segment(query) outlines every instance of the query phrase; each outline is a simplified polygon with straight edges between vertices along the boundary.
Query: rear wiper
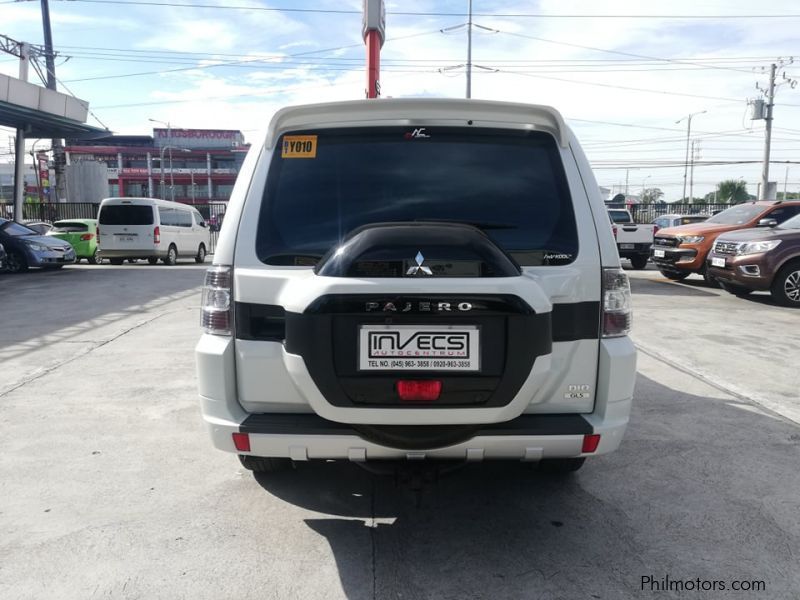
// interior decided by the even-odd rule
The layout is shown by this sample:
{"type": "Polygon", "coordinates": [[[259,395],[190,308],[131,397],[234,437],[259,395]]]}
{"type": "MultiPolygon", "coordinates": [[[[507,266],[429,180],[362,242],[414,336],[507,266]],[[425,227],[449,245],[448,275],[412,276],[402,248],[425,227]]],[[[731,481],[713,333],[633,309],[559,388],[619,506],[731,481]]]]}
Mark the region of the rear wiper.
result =
{"type": "Polygon", "coordinates": [[[416,222],[450,223],[469,225],[482,230],[495,229],[515,229],[519,226],[513,224],[498,222],[478,221],[474,221],[454,219],[419,218],[413,220],[416,222]]]}

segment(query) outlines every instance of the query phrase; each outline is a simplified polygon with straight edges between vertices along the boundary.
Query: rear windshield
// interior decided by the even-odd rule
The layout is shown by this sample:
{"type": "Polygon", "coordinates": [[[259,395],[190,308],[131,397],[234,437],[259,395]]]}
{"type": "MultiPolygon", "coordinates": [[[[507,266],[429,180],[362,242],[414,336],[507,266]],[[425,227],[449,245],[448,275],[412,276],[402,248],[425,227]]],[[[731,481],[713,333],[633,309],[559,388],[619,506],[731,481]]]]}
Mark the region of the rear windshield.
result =
{"type": "Polygon", "coordinates": [[[101,208],[98,222],[102,225],[150,225],[154,223],[153,207],[149,205],[106,205],[101,208]]]}
{"type": "Polygon", "coordinates": [[[443,127],[417,129],[388,127],[374,128],[329,129],[318,132],[296,132],[281,139],[275,147],[282,148],[297,135],[313,136],[317,144],[311,153],[283,157],[280,150],[273,155],[259,219],[256,247],[260,261],[278,265],[311,265],[355,228],[371,223],[409,221],[445,221],[471,224],[482,229],[498,246],[523,265],[560,264],[572,261],[579,250],[572,203],[558,150],[553,137],[542,132],[443,127]]]}
{"type": "Polygon", "coordinates": [[[706,222],[713,223],[736,225],[747,223],[764,211],[765,207],[761,205],[756,205],[749,204],[745,205],[739,205],[731,207],[709,218],[706,222]]]}
{"type": "Polygon", "coordinates": [[[63,221],[54,223],[52,231],[58,233],[63,233],[84,232],[88,231],[88,225],[84,223],[74,222],[67,222],[63,221]]]}
{"type": "Polygon", "coordinates": [[[625,210],[609,210],[609,216],[613,223],[631,223],[632,221],[631,215],[625,210]]]}

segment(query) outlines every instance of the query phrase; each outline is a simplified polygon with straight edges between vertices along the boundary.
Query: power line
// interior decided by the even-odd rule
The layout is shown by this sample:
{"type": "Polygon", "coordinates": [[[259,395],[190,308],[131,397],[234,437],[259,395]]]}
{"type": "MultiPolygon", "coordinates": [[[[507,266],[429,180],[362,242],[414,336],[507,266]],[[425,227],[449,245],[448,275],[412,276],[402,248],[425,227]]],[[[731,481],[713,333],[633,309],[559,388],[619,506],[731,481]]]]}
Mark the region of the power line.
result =
{"type": "MultiPolygon", "coordinates": [[[[675,59],[656,57],[632,53],[570,43],[547,39],[539,37],[509,32],[497,29],[494,30],[499,33],[515,37],[528,39],[546,43],[571,47],[599,52],[631,57],[641,59],[660,61],[676,64],[699,66],[704,66],[697,63],[675,59]]],[[[752,71],[747,71],[730,67],[719,66],[709,67],[723,70],[727,70],[744,73],[751,75],[752,71]]]]}
{"type": "MultiPolygon", "coordinates": [[[[689,15],[685,14],[598,14],[579,13],[571,14],[535,13],[473,13],[477,17],[557,19],[575,18],[580,19],[685,19],[689,20],[720,19],[777,19],[800,18],[800,14],[742,14],[738,15],[720,14],[689,15]]],[[[233,5],[215,5],[196,3],[182,3],[162,1],[104,0],[60,0],[62,1],[104,4],[187,8],[199,8],[221,10],[234,10],[295,13],[346,14],[361,15],[363,11],[342,9],[319,9],[233,5]]],[[[411,16],[468,17],[467,13],[459,12],[387,11],[389,15],[411,16]]]]}
{"type": "MultiPolygon", "coordinates": [[[[182,72],[194,70],[224,67],[264,61],[268,60],[267,56],[234,61],[227,61],[213,64],[203,65],[196,65],[171,69],[113,75],[99,76],[67,80],[69,83],[135,77],[149,75],[182,72]]],[[[304,56],[326,52],[332,52],[357,47],[363,47],[363,44],[359,43],[325,49],[308,51],[286,55],[275,55],[274,60],[304,56]]],[[[388,41],[396,41],[429,35],[438,34],[439,30],[426,32],[386,39],[388,41]]]]}
{"type": "Polygon", "coordinates": [[[740,99],[695,94],[678,92],[673,92],[665,90],[658,90],[593,82],[582,81],[544,75],[537,75],[506,70],[498,69],[491,69],[488,71],[479,71],[477,73],[490,74],[490,71],[496,73],[501,73],[539,79],[545,79],[581,85],[618,89],[647,93],[705,99],[730,101],[739,103],[740,99]]]}

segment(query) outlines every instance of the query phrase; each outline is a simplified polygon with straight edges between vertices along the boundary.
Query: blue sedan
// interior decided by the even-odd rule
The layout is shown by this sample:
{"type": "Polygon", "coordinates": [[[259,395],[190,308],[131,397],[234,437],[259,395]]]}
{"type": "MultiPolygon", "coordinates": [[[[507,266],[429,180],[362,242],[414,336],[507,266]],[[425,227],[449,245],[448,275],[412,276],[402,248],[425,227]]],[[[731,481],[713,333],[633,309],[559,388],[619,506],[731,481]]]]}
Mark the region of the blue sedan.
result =
{"type": "Polygon", "coordinates": [[[0,243],[5,247],[6,255],[6,270],[13,273],[25,272],[30,267],[37,267],[47,269],[59,269],[65,264],[75,263],[76,258],[75,252],[70,244],[57,238],[40,235],[35,231],[21,224],[5,219],[0,218],[0,243]]]}

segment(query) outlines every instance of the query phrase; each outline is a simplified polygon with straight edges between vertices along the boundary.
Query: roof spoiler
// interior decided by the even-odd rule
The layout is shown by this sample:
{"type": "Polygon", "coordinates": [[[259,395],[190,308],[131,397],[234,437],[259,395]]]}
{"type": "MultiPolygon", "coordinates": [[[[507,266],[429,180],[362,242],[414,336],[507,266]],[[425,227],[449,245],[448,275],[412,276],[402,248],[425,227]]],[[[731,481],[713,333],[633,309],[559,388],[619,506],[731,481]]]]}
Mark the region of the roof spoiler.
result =
{"type": "Polygon", "coordinates": [[[554,136],[559,146],[565,148],[569,145],[566,124],[558,111],[550,106],[492,101],[457,99],[427,99],[395,99],[363,100],[306,105],[282,108],[274,114],[268,129],[265,142],[266,149],[271,149],[279,136],[288,131],[307,130],[312,126],[322,128],[368,125],[383,126],[406,125],[410,127],[424,125],[429,121],[455,126],[477,124],[481,126],[520,126],[548,132],[554,136]]]}

